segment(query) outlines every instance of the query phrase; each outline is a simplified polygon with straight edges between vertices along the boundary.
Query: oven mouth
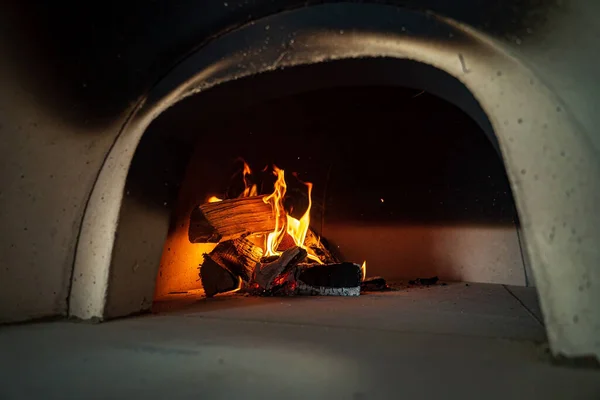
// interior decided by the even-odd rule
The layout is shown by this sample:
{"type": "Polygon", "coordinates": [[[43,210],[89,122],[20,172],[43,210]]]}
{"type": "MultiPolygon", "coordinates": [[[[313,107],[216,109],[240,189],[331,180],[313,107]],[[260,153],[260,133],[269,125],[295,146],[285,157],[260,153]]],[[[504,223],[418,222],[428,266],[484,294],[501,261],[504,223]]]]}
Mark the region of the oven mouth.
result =
{"type": "MultiPolygon", "coordinates": [[[[201,273],[205,254],[210,254],[220,240],[237,239],[222,232],[200,238],[194,228],[199,208],[215,208],[210,198],[230,201],[251,193],[267,196],[273,193],[275,167],[284,169],[289,190],[286,209],[298,221],[306,210],[306,181],[313,183],[310,231],[334,256],[329,262],[350,262],[360,270],[366,260],[369,278],[384,277],[382,288],[403,287],[411,282],[420,284],[462,281],[528,285],[518,232],[518,217],[511,190],[489,121],[466,87],[440,70],[409,60],[363,59],[328,62],[258,75],[222,85],[186,99],[166,111],[150,125],[134,157],[127,182],[125,201],[135,207],[170,220],[156,282],[155,301],[203,296],[201,273]],[[384,75],[400,75],[412,82],[408,87],[396,84],[378,84],[384,75]],[[447,89],[435,93],[412,87],[419,78],[434,87],[447,89]],[[461,99],[454,104],[444,99],[453,96],[461,99]]],[[[228,283],[219,290],[225,293],[249,288],[251,281],[234,273],[222,277],[228,283]]],[[[265,252],[264,237],[258,247],[265,252]]]]}

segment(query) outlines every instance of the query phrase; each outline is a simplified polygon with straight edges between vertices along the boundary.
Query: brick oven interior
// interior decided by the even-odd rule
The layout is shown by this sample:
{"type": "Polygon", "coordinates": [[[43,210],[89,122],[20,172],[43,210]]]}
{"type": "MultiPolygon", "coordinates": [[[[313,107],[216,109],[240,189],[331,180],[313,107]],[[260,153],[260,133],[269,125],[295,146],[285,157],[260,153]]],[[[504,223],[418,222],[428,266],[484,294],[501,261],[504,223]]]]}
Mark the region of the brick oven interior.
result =
{"type": "MultiPolygon", "coordinates": [[[[167,111],[151,125],[134,158],[127,188],[128,200],[160,212],[170,210],[170,222],[156,281],[155,300],[191,297],[202,292],[198,272],[203,253],[209,253],[217,244],[191,243],[188,234],[192,210],[212,195],[237,197],[243,189],[241,157],[258,175],[262,169],[273,164],[313,184],[311,222],[312,229],[327,240],[328,246],[345,261],[368,262],[368,274],[399,282],[436,276],[447,282],[474,282],[533,287],[521,249],[517,212],[501,157],[491,141],[476,122],[457,106],[422,90],[390,86],[341,86],[308,91],[254,102],[239,108],[232,105],[223,108],[213,99],[230,94],[212,93],[193,97],[167,111]]],[[[256,94],[255,87],[266,84],[264,80],[246,83],[238,89],[256,94]]],[[[334,68],[351,68],[359,75],[366,63],[337,64],[334,68]]],[[[310,67],[287,78],[296,79],[315,74],[310,67]]],[[[272,186],[263,188],[264,195],[273,191],[272,186]]]]}
{"type": "MultiPolygon", "coordinates": [[[[203,5],[154,3],[117,12],[77,14],[76,26],[53,23],[65,15],[49,6],[29,25],[28,12],[11,5],[12,14],[0,13],[0,55],[0,77],[8,77],[1,104],[2,162],[7,184],[0,192],[5,235],[0,240],[0,355],[0,398],[190,398],[442,398],[598,398],[598,254],[595,241],[600,235],[596,203],[599,196],[597,139],[587,137],[597,117],[586,114],[596,95],[559,86],[557,76],[583,77],[580,68],[558,68],[542,50],[530,57],[485,23],[476,25],[430,1],[439,14],[406,8],[398,2],[265,2],[258,0],[203,5]],[[194,216],[210,202],[249,198],[247,176],[261,197],[274,193],[277,167],[285,171],[287,191],[281,208],[297,221],[309,215],[311,233],[339,265],[350,268],[359,291],[322,291],[323,297],[295,291],[300,269],[322,268],[298,263],[285,292],[259,286],[256,271],[285,257],[262,257],[248,280],[224,267],[218,271],[237,285],[204,286],[207,260],[224,238],[198,239],[194,216]],[[64,26],[66,31],[39,42],[26,26],[64,26]],[[56,71],[35,60],[42,47],[58,59],[56,71]],[[136,15],[135,8],[149,14],[121,27],[114,18],[136,15]],[[18,41],[32,45],[26,69],[16,60],[29,48],[18,41]],[[79,42],[69,37],[79,30],[87,32],[79,42]],[[59,82],[78,80],[68,91],[59,82]],[[110,54],[100,51],[105,38],[110,54]],[[365,283],[378,276],[377,286],[365,283]]],[[[264,256],[268,232],[247,234],[264,256]]],[[[487,18],[497,11],[481,4],[487,18]]],[[[297,249],[288,230],[287,244],[297,249]]],[[[535,39],[537,29],[524,28],[535,39]]],[[[512,14],[497,12],[500,21],[512,14]]]]}

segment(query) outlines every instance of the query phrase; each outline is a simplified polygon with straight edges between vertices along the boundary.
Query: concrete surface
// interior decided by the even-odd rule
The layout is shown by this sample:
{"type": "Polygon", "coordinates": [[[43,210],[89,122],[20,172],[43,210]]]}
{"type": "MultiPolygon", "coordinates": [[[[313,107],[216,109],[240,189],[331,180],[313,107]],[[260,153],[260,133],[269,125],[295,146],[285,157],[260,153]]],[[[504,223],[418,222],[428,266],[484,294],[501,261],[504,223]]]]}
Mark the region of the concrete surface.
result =
{"type": "Polygon", "coordinates": [[[187,308],[165,314],[117,320],[96,325],[71,322],[43,323],[0,328],[0,374],[3,378],[0,387],[0,398],[8,400],[39,398],[50,399],[199,399],[383,399],[399,398],[414,399],[597,399],[600,395],[600,371],[551,366],[539,341],[544,338],[544,330],[501,285],[456,284],[396,292],[364,295],[357,298],[249,298],[227,296],[197,303],[187,308]]]}

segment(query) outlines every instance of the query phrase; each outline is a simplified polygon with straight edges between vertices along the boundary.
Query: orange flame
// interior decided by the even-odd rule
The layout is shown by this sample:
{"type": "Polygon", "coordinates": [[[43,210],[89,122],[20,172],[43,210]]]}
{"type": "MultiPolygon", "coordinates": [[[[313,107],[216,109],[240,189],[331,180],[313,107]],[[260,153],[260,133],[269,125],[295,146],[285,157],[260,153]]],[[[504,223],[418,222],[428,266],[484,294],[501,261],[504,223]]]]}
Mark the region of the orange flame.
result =
{"type": "Polygon", "coordinates": [[[366,273],[367,263],[365,259],[361,267],[361,281],[364,281],[366,277],[366,273]]]}
{"type": "Polygon", "coordinates": [[[218,202],[224,200],[215,196],[212,196],[208,198],[207,202],[211,203],[216,202],[218,202]]]}
{"type": "Polygon", "coordinates": [[[277,250],[284,236],[286,225],[286,214],[283,205],[283,200],[287,187],[284,176],[284,171],[273,165],[273,172],[277,179],[274,185],[274,190],[272,194],[263,198],[263,201],[267,204],[271,204],[275,215],[275,227],[274,231],[268,234],[265,243],[265,256],[270,256],[281,255],[277,250]]]}
{"type": "Polygon", "coordinates": [[[265,243],[265,255],[268,256],[280,255],[278,248],[286,232],[291,236],[296,246],[303,248],[307,250],[308,258],[322,264],[321,260],[316,256],[312,250],[306,247],[304,243],[310,224],[310,212],[312,204],[311,198],[313,185],[309,182],[303,183],[307,186],[308,192],[308,199],[309,203],[307,209],[301,218],[297,219],[291,216],[284,211],[283,201],[287,188],[284,171],[273,165],[274,170],[274,174],[277,178],[274,187],[274,192],[270,195],[263,198],[264,202],[273,206],[275,217],[275,227],[274,231],[268,234],[265,243]]]}
{"type": "Polygon", "coordinates": [[[307,232],[309,228],[310,220],[310,212],[312,204],[311,197],[312,187],[312,183],[306,183],[308,190],[308,207],[306,211],[302,217],[298,220],[287,214],[287,232],[293,239],[296,245],[303,248],[306,237],[307,232]]]}

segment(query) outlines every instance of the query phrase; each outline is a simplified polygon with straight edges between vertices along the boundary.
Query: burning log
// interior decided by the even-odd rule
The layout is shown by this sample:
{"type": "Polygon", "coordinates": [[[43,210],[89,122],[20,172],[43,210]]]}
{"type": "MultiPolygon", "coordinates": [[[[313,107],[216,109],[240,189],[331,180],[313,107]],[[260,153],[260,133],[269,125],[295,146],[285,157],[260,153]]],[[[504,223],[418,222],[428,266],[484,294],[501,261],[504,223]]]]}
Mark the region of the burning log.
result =
{"type": "Polygon", "coordinates": [[[254,270],[253,283],[258,286],[257,289],[264,290],[270,290],[275,279],[280,275],[287,272],[297,264],[305,259],[307,255],[307,251],[299,247],[293,247],[284,251],[279,258],[274,261],[263,264],[259,263],[254,270]]]}
{"type": "Polygon", "coordinates": [[[312,183],[304,182],[307,189],[308,206],[300,218],[293,218],[283,206],[287,187],[283,170],[273,166],[273,173],[276,177],[273,193],[267,196],[247,196],[255,192],[246,179],[251,169],[244,163],[244,182],[246,189],[241,198],[226,200],[215,199],[199,206],[192,214],[188,234],[191,243],[208,242],[219,243],[211,253],[205,256],[200,275],[207,296],[240,288],[247,285],[251,293],[262,295],[328,295],[359,296],[361,288],[361,281],[365,273],[366,264],[340,263],[310,228],[311,193],[312,183]],[[258,237],[263,237],[266,254],[279,254],[278,256],[261,258],[264,250],[251,241],[258,237]],[[312,262],[312,264],[298,264],[302,262],[312,262]]]}
{"type": "Polygon", "coordinates": [[[255,266],[259,263],[262,256],[262,249],[245,238],[238,238],[238,239],[222,242],[217,245],[210,254],[205,254],[203,263],[200,269],[200,277],[207,297],[211,297],[216,294],[231,291],[235,289],[239,286],[240,282],[249,282],[253,274],[255,266]]]}
{"type": "Polygon", "coordinates": [[[252,276],[255,266],[260,260],[263,253],[261,248],[255,245],[250,241],[245,238],[238,238],[238,239],[221,242],[216,246],[210,254],[211,258],[225,268],[236,277],[241,278],[244,282],[249,282],[252,276]]]}
{"type": "Polygon", "coordinates": [[[275,227],[274,213],[271,205],[263,201],[264,196],[253,196],[206,203],[201,205],[191,213],[188,236],[191,243],[215,243],[233,239],[250,234],[260,234],[272,232],[275,227]]]}

